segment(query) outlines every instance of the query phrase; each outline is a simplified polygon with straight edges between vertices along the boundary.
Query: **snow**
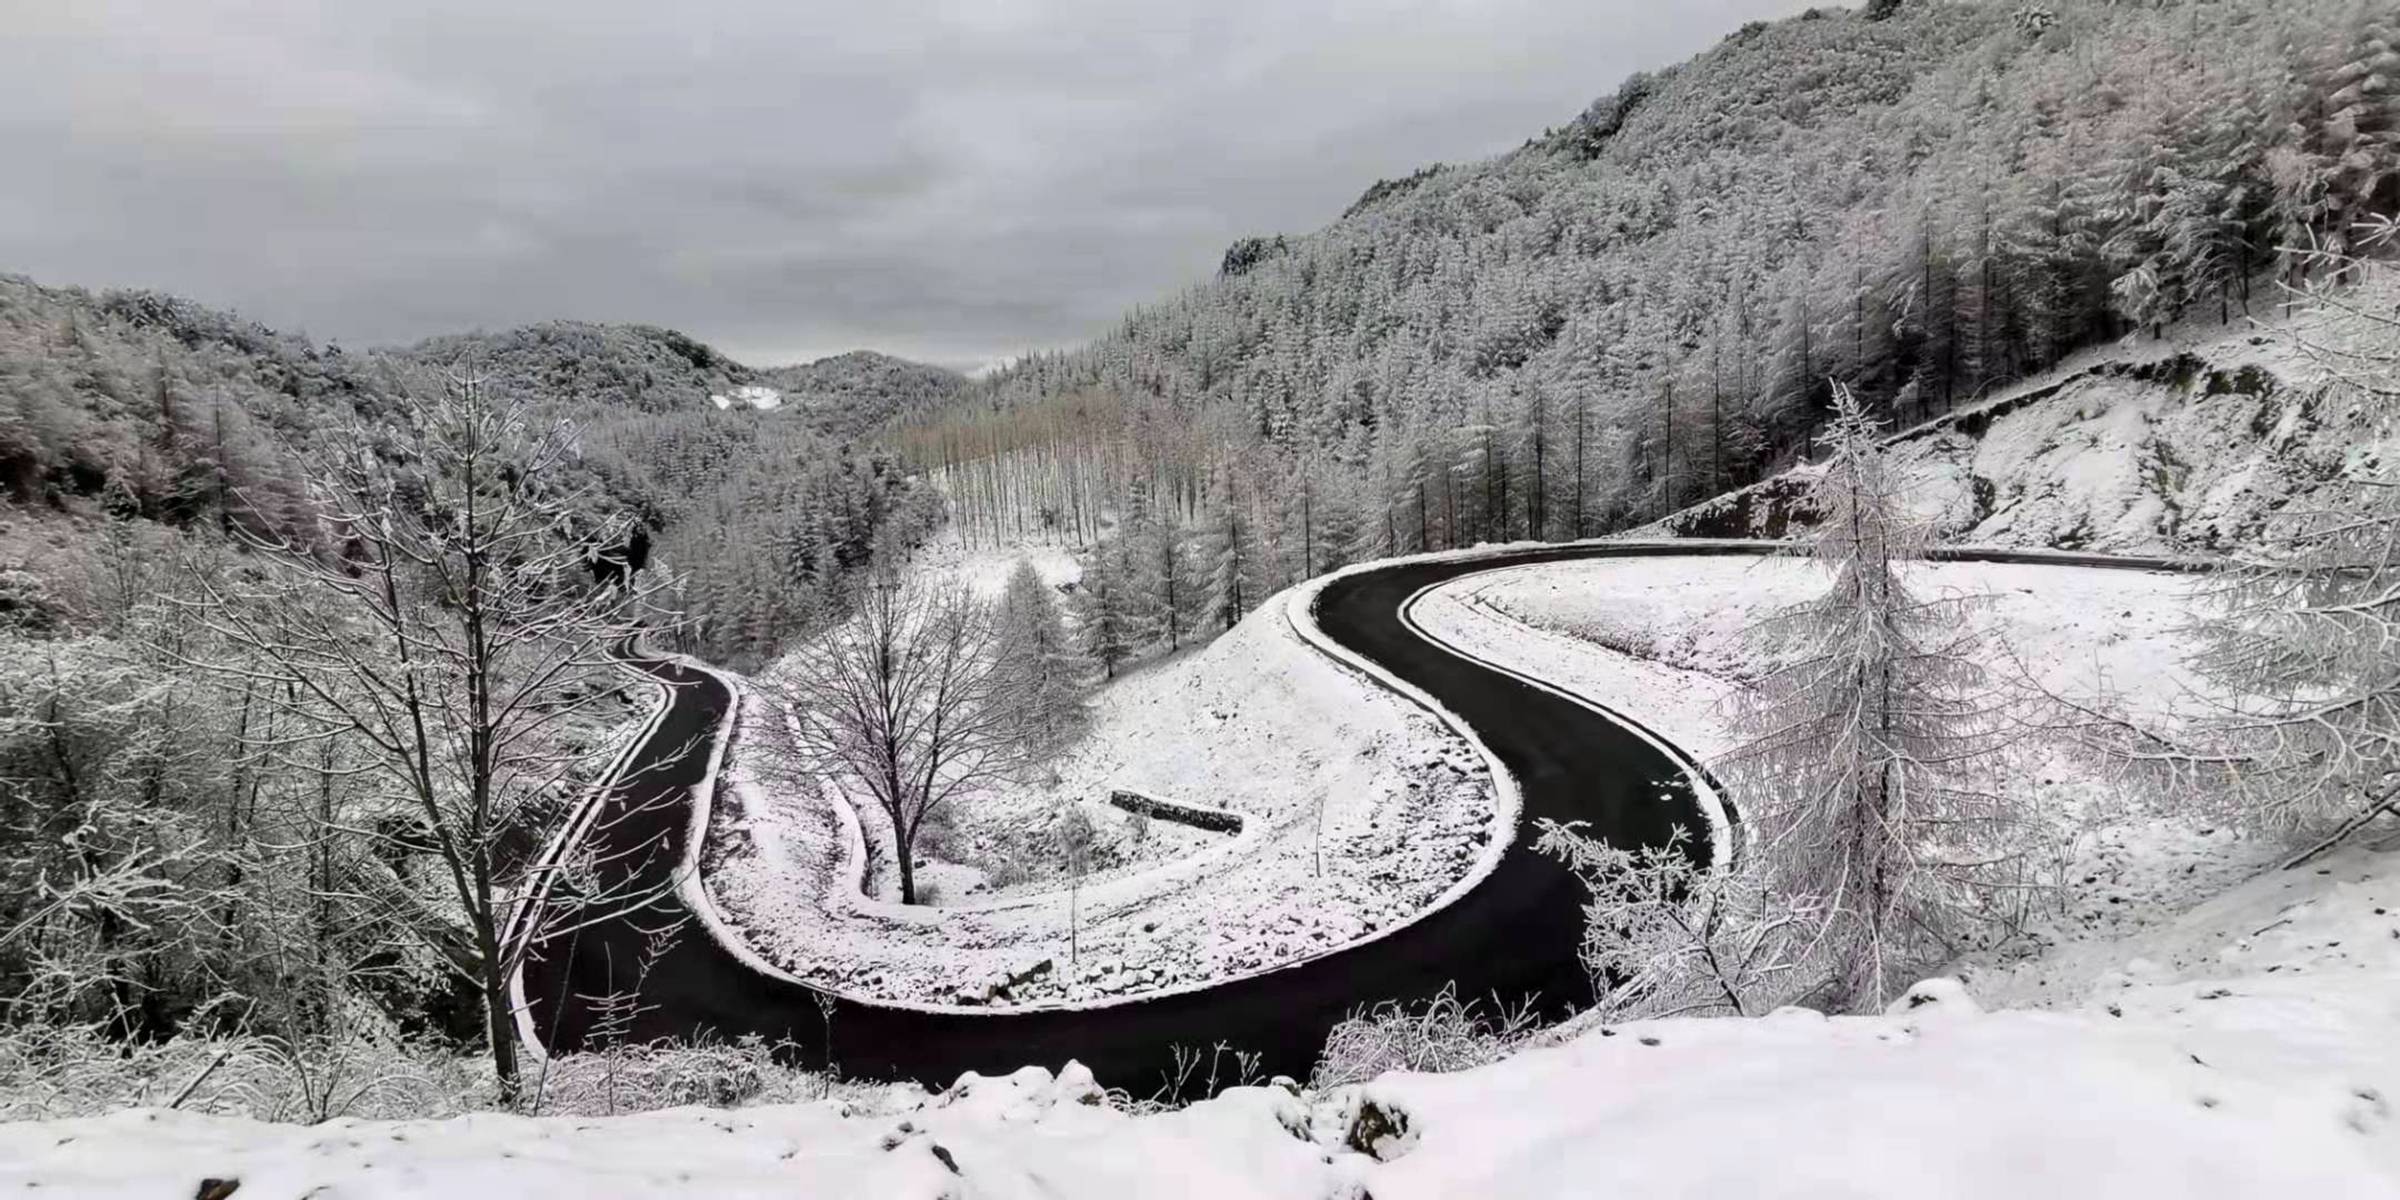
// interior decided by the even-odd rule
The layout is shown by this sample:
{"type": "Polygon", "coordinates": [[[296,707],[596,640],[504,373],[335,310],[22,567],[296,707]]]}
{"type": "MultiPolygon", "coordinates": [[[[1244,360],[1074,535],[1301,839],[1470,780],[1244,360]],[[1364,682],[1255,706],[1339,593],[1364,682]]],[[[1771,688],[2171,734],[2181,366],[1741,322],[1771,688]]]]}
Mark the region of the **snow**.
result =
{"type": "Polygon", "coordinates": [[[966,1078],[937,1096],[899,1087],[841,1101],[729,1110],[679,1109],[615,1118],[474,1117],[296,1126],[141,1109],[91,1119],[0,1125],[0,1192],[105,1197],[191,1195],[202,1178],[240,1179],[240,1195],[381,1198],[467,1195],[1013,1197],[1229,1196],[1282,1198],[1513,1196],[1845,1197],[1858,1200],[2103,1195],[2122,1199],[2400,1196],[2400,1037],[2400,854],[2355,847],[2308,869],[2265,874],[2146,933],[2100,945],[2115,968],[2051,1011],[1997,1010],[1971,980],[1922,983],[1884,1015],[1830,1018],[1791,1008],[1758,1020],[1676,1019],[1590,1029],[1454,1075],[1396,1073],[1350,1088],[1242,1087],[1176,1111],[1151,1112],[1098,1092],[1079,1068],[966,1078]],[[1369,1108],[1392,1136],[1366,1139],[1369,1108]]]}
{"type": "MultiPolygon", "coordinates": [[[[1286,591],[1206,647],[1137,670],[1098,693],[1087,734],[1042,778],[966,801],[928,875],[943,889],[939,904],[903,906],[881,895],[889,844],[876,805],[782,782],[765,738],[746,736],[712,828],[707,887],[743,945],[785,973],[854,997],[921,1006],[1089,1005],[1199,987],[1297,964],[1394,929],[1445,902],[1494,863],[1514,823],[1499,807],[1483,751],[1425,711],[1369,685],[1301,640],[1286,591]],[[986,859],[1009,833],[1039,824],[1061,803],[1081,803],[1100,831],[1104,866],[1074,889],[1053,871],[1017,888],[991,887],[966,860],[986,859]],[[1104,803],[1117,788],[1242,814],[1242,832],[1229,836],[1133,817],[1104,803]],[[1079,954],[1069,960],[1069,916],[1080,915],[1079,954]]],[[[774,718],[753,701],[744,718],[753,729],[774,718]]],[[[985,569],[964,555],[949,568],[971,578],[985,569]]]]}
{"type": "Polygon", "coordinates": [[[761,385],[740,385],[728,394],[712,394],[709,401],[720,410],[727,410],[739,403],[759,411],[773,410],[781,406],[785,396],[777,389],[761,385]]]}
{"type": "Polygon", "coordinates": [[[1020,561],[1031,563],[1045,583],[1064,592],[1080,582],[1082,568],[1073,548],[1061,540],[1029,538],[998,545],[964,539],[955,525],[946,525],[912,555],[908,569],[913,576],[964,587],[983,599],[996,599],[1004,592],[1009,577],[1020,561]]]}

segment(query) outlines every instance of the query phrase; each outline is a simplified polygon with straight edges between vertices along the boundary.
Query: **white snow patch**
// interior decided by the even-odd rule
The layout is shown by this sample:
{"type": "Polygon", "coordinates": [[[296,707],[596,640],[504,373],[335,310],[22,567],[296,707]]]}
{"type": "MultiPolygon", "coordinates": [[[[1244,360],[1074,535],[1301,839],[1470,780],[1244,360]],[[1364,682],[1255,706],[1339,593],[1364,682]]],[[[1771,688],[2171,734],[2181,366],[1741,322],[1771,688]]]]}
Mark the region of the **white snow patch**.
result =
{"type": "Polygon", "coordinates": [[[710,401],[719,410],[727,410],[739,403],[755,410],[766,411],[780,407],[785,399],[783,393],[776,389],[761,385],[741,385],[728,394],[711,394],[710,401]]]}
{"type": "Polygon", "coordinates": [[[1027,538],[998,545],[966,541],[955,525],[946,525],[912,555],[908,569],[914,577],[965,588],[983,599],[997,599],[1005,590],[1009,578],[1019,561],[1031,563],[1043,581],[1061,592],[1071,590],[1081,579],[1082,569],[1074,548],[1062,540],[1027,538]]]}

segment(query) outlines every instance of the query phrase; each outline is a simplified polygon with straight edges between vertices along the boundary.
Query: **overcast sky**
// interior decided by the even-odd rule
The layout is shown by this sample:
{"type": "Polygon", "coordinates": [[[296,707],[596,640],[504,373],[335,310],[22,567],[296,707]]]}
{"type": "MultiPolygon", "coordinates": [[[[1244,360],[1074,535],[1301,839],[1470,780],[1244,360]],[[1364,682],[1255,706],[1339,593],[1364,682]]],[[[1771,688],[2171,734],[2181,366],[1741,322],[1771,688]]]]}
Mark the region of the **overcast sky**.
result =
{"type": "Polygon", "coordinates": [[[964,368],[1096,336],[1126,308],[1206,277],[1234,236],[1323,226],[1375,178],[1498,153],[1569,117],[1631,72],[1686,58],[1747,20],[1798,11],[1793,0],[547,0],[0,0],[0,269],[63,285],[160,287],[317,337],[368,345],[555,317],[676,326],[758,365],[869,347],[964,368]]]}

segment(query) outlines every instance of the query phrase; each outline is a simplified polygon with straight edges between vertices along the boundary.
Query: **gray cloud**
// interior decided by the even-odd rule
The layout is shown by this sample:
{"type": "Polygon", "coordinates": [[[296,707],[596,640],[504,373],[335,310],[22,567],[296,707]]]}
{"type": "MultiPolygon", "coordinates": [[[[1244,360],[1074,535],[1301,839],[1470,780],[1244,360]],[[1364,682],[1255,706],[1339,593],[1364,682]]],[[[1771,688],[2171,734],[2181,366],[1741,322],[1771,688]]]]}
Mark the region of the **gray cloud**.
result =
{"type": "Polygon", "coordinates": [[[159,286],[320,336],[368,344],[557,317],[672,324],[758,363],[864,346],[962,366],[1090,338],[1130,306],[1206,277],[1232,237],[1321,226],[1375,178],[1499,152],[1571,115],[1630,72],[1686,57],[1746,20],[1798,11],[1795,0],[720,0],[536,0],[532,2],[321,0],[11,0],[0,51],[0,267],[55,283],[159,286]]]}

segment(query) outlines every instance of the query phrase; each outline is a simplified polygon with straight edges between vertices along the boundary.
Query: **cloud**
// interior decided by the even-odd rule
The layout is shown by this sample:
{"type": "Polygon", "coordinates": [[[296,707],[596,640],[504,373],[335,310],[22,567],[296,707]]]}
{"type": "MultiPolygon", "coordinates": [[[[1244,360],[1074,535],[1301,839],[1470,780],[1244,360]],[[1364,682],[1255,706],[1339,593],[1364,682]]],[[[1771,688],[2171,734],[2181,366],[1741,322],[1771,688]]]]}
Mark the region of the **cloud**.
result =
{"type": "Polygon", "coordinates": [[[1747,20],[1797,11],[1791,0],[877,0],[660,4],[647,0],[363,4],[346,0],[82,0],[13,14],[0,51],[0,156],[15,178],[0,194],[0,267],[62,284],[160,286],[282,326],[362,344],[559,317],[672,324],[760,363],[866,346],[961,366],[1088,339],[1133,305],[1205,278],[1234,236],[1322,226],[1375,178],[1499,152],[1569,117],[1628,73],[1683,58],[1747,20]]]}

